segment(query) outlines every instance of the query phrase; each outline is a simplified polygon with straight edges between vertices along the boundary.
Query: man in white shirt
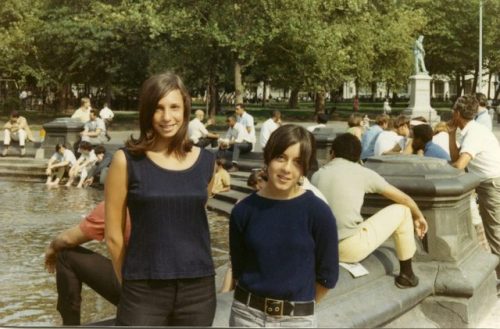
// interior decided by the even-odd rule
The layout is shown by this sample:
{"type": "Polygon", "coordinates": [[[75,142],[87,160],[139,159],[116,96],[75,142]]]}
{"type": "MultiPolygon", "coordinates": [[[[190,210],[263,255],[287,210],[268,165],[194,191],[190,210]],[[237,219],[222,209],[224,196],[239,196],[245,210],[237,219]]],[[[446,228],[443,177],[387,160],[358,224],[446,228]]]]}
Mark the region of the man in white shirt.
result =
{"type": "Polygon", "coordinates": [[[488,111],[487,104],[487,99],[485,95],[481,93],[476,93],[476,98],[478,102],[478,109],[477,114],[474,119],[477,122],[483,125],[489,129],[491,132],[492,130],[492,119],[488,111]]]}
{"type": "Polygon", "coordinates": [[[75,111],[71,117],[73,119],[77,119],[84,123],[88,122],[90,119],[90,112],[91,106],[90,99],[86,97],[85,97],[81,99],[81,106],[75,111]]]}
{"type": "MultiPolygon", "coordinates": [[[[469,172],[478,176],[481,180],[480,185],[476,188],[479,204],[479,211],[481,215],[485,231],[486,237],[493,253],[500,257],[500,145],[494,134],[487,128],[476,121],[474,119],[478,109],[478,101],[474,96],[466,95],[458,98],[453,107],[453,118],[448,122],[449,142],[450,154],[453,166],[459,169],[463,169],[467,168],[469,172]],[[456,138],[456,131],[457,127],[461,129],[462,140],[459,148],[457,147],[456,138]]],[[[497,268],[497,277],[500,277],[500,264],[497,268]]]]}
{"type": "Polygon", "coordinates": [[[102,109],[101,109],[99,113],[99,117],[104,121],[106,130],[105,135],[108,141],[112,138],[109,135],[109,128],[111,125],[114,115],[113,111],[108,107],[108,103],[106,102],[105,102],[102,109]]]}
{"type": "Polygon", "coordinates": [[[48,161],[48,165],[46,171],[47,178],[46,185],[50,187],[57,186],[62,178],[65,172],[69,170],[77,161],[75,156],[71,150],[67,149],[65,145],[61,143],[57,143],[55,147],[56,152],[52,156],[48,161]]]}
{"type": "Polygon", "coordinates": [[[219,150],[217,154],[219,158],[231,158],[232,163],[232,167],[227,170],[231,172],[239,171],[238,162],[240,154],[249,153],[252,149],[252,137],[242,124],[237,122],[236,116],[232,115],[228,116],[226,121],[229,127],[224,139],[220,140],[219,150]]]}
{"type": "Polygon", "coordinates": [[[400,115],[394,120],[393,124],[393,128],[384,131],[379,134],[375,143],[374,152],[375,156],[395,154],[399,154],[405,147],[410,134],[410,127],[409,120],[404,115],[400,115]]]}
{"type": "Polygon", "coordinates": [[[189,122],[188,127],[188,135],[190,140],[197,146],[204,148],[210,144],[214,147],[217,146],[217,140],[219,137],[219,135],[214,133],[209,132],[206,128],[207,125],[211,124],[212,121],[209,119],[206,124],[203,124],[204,112],[201,110],[195,110],[195,117],[189,122]]]}
{"type": "Polygon", "coordinates": [[[103,120],[97,116],[97,109],[90,109],[90,120],[84,124],[84,130],[80,134],[83,141],[87,141],[94,145],[100,145],[104,143],[105,133],[106,135],[106,129],[105,124],[103,120]]]}
{"type": "Polygon", "coordinates": [[[262,125],[260,133],[260,137],[259,139],[262,149],[264,149],[270,136],[272,132],[278,128],[281,124],[281,112],[277,110],[276,110],[272,112],[272,117],[265,121],[262,125]]]}
{"type": "Polygon", "coordinates": [[[237,122],[243,125],[246,129],[249,134],[251,140],[252,146],[252,151],[256,141],[256,135],[255,131],[254,118],[248,112],[247,113],[243,104],[240,103],[236,105],[235,110],[237,122]]]}

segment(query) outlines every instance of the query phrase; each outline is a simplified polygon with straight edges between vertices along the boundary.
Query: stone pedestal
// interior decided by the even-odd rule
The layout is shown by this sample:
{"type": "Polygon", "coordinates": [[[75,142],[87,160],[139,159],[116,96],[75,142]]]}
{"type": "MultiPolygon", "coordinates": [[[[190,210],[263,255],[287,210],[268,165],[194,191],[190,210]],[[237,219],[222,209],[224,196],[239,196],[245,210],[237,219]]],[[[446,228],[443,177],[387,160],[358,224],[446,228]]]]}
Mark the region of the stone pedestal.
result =
{"type": "MultiPolygon", "coordinates": [[[[434,284],[434,295],[426,298],[422,304],[422,310],[430,319],[444,327],[474,327],[496,302],[496,281],[495,268],[498,263],[498,258],[480,248],[470,212],[470,195],[479,182],[479,177],[466,173],[451,166],[444,160],[413,155],[402,156],[386,156],[369,158],[365,165],[380,174],[388,181],[412,197],[420,207],[429,224],[428,233],[419,246],[415,260],[420,263],[429,264],[437,269],[434,284]]],[[[377,195],[366,195],[363,214],[369,216],[392,202],[377,195]]]]}
{"type": "Polygon", "coordinates": [[[419,116],[426,118],[430,122],[436,122],[440,121],[440,117],[438,116],[436,111],[432,108],[430,103],[431,97],[431,85],[430,83],[432,79],[428,74],[420,73],[421,74],[414,75],[410,77],[410,102],[408,107],[403,113],[413,118],[419,116]]]}
{"type": "Polygon", "coordinates": [[[55,151],[55,145],[58,143],[64,143],[71,150],[73,150],[73,146],[80,138],[80,133],[83,129],[84,124],[80,120],[76,119],[66,118],[57,118],[50,122],[43,125],[44,130],[46,131],[46,135],[43,144],[44,154],[44,158],[50,158],[55,151]]]}

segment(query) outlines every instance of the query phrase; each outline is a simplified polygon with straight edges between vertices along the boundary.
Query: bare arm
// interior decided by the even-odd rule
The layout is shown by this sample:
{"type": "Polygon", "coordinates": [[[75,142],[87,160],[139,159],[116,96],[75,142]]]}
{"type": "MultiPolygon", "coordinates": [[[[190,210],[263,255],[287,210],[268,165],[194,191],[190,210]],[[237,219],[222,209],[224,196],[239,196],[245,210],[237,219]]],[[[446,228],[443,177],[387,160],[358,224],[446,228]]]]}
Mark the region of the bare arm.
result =
{"type": "Polygon", "coordinates": [[[315,284],[315,299],[316,303],[320,303],[320,302],[326,295],[330,289],[327,288],[317,282],[315,284]]]}
{"type": "Polygon", "coordinates": [[[45,267],[49,273],[55,273],[55,267],[57,252],[63,249],[72,248],[80,245],[91,240],[83,233],[78,225],[75,226],[60,233],[49,245],[46,249],[45,254],[45,267]]]}
{"type": "Polygon", "coordinates": [[[125,233],[126,213],[126,204],[128,180],[127,171],[127,164],[124,152],[120,150],[115,153],[106,178],[105,189],[105,232],[106,244],[110,253],[114,271],[120,283],[122,280],[121,273],[125,251],[124,237],[125,233]]]}
{"type": "Polygon", "coordinates": [[[399,204],[405,205],[410,209],[414,223],[415,229],[419,238],[422,239],[427,232],[428,226],[426,221],[422,213],[413,199],[402,191],[391,185],[388,185],[381,194],[387,198],[399,204]]]}
{"type": "Polygon", "coordinates": [[[457,168],[458,169],[464,169],[466,168],[468,164],[472,159],[471,155],[465,152],[461,154],[460,154],[457,160],[451,164],[453,166],[457,168]]]}

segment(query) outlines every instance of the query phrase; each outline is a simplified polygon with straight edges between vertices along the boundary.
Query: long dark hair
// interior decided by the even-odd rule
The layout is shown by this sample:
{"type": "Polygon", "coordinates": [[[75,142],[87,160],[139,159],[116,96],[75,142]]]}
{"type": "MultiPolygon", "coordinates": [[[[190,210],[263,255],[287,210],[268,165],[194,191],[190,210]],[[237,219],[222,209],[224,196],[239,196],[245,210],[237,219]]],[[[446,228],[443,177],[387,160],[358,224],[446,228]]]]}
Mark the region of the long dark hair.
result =
{"type": "Polygon", "coordinates": [[[172,140],[168,147],[167,153],[170,154],[174,153],[177,157],[182,158],[191,150],[192,144],[188,139],[187,133],[189,120],[191,111],[191,99],[187,89],[178,75],[170,72],[160,73],[149,78],[143,83],[140,94],[139,103],[140,136],[137,140],[131,135],[125,145],[132,154],[141,155],[152,148],[157,138],[157,136],[153,128],[152,120],[158,104],[161,99],[170,92],[175,90],[179,90],[182,96],[184,108],[183,118],[183,122],[176,135],[172,137],[172,140]]]}

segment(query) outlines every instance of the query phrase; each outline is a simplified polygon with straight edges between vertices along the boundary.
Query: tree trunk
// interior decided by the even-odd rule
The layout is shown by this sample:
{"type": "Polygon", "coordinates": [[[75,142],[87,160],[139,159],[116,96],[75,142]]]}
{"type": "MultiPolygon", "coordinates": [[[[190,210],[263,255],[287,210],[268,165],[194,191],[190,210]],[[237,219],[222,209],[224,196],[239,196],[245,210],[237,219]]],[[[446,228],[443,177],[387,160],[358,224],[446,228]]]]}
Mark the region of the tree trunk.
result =
{"type": "Polygon", "coordinates": [[[214,79],[212,77],[209,79],[208,92],[208,115],[210,118],[215,117],[215,116],[219,109],[219,100],[217,87],[214,79]]]}
{"type": "Polygon", "coordinates": [[[244,90],[242,80],[241,65],[237,57],[235,60],[234,68],[235,96],[235,102],[236,104],[241,103],[243,103],[243,96],[244,90]]]}
{"type": "Polygon", "coordinates": [[[371,101],[374,102],[376,97],[377,88],[377,84],[376,81],[373,81],[371,84],[371,101]]]}
{"type": "Polygon", "coordinates": [[[456,87],[456,98],[460,97],[462,92],[463,86],[461,83],[461,75],[460,73],[456,73],[455,79],[456,87]]]}
{"type": "Polygon", "coordinates": [[[292,109],[294,108],[298,108],[298,96],[299,90],[300,89],[296,88],[291,89],[291,90],[288,107],[292,109]]]}
{"type": "Polygon", "coordinates": [[[263,82],[263,88],[262,103],[262,107],[265,107],[266,105],[266,95],[267,83],[265,79],[263,82]]]}
{"type": "Polygon", "coordinates": [[[477,66],[474,71],[474,75],[473,84],[470,93],[472,95],[474,95],[476,90],[477,90],[478,82],[479,78],[478,74],[479,74],[477,66]]]}
{"type": "Polygon", "coordinates": [[[315,114],[321,113],[325,113],[325,91],[315,92],[315,114]]]}
{"type": "Polygon", "coordinates": [[[492,98],[490,97],[491,85],[492,73],[490,70],[488,77],[488,85],[487,98],[490,99],[492,98]]]}
{"type": "Polygon", "coordinates": [[[358,96],[359,99],[359,82],[357,78],[356,78],[354,82],[355,84],[355,96],[358,96]]]}
{"type": "MultiPolygon", "coordinates": [[[[461,74],[461,90],[462,88],[464,95],[465,93],[465,74],[461,74]]],[[[460,96],[462,93],[461,91],[460,96]]]]}
{"type": "Polygon", "coordinates": [[[112,88],[111,77],[108,76],[105,82],[105,100],[109,106],[111,106],[112,94],[112,88]]]}

